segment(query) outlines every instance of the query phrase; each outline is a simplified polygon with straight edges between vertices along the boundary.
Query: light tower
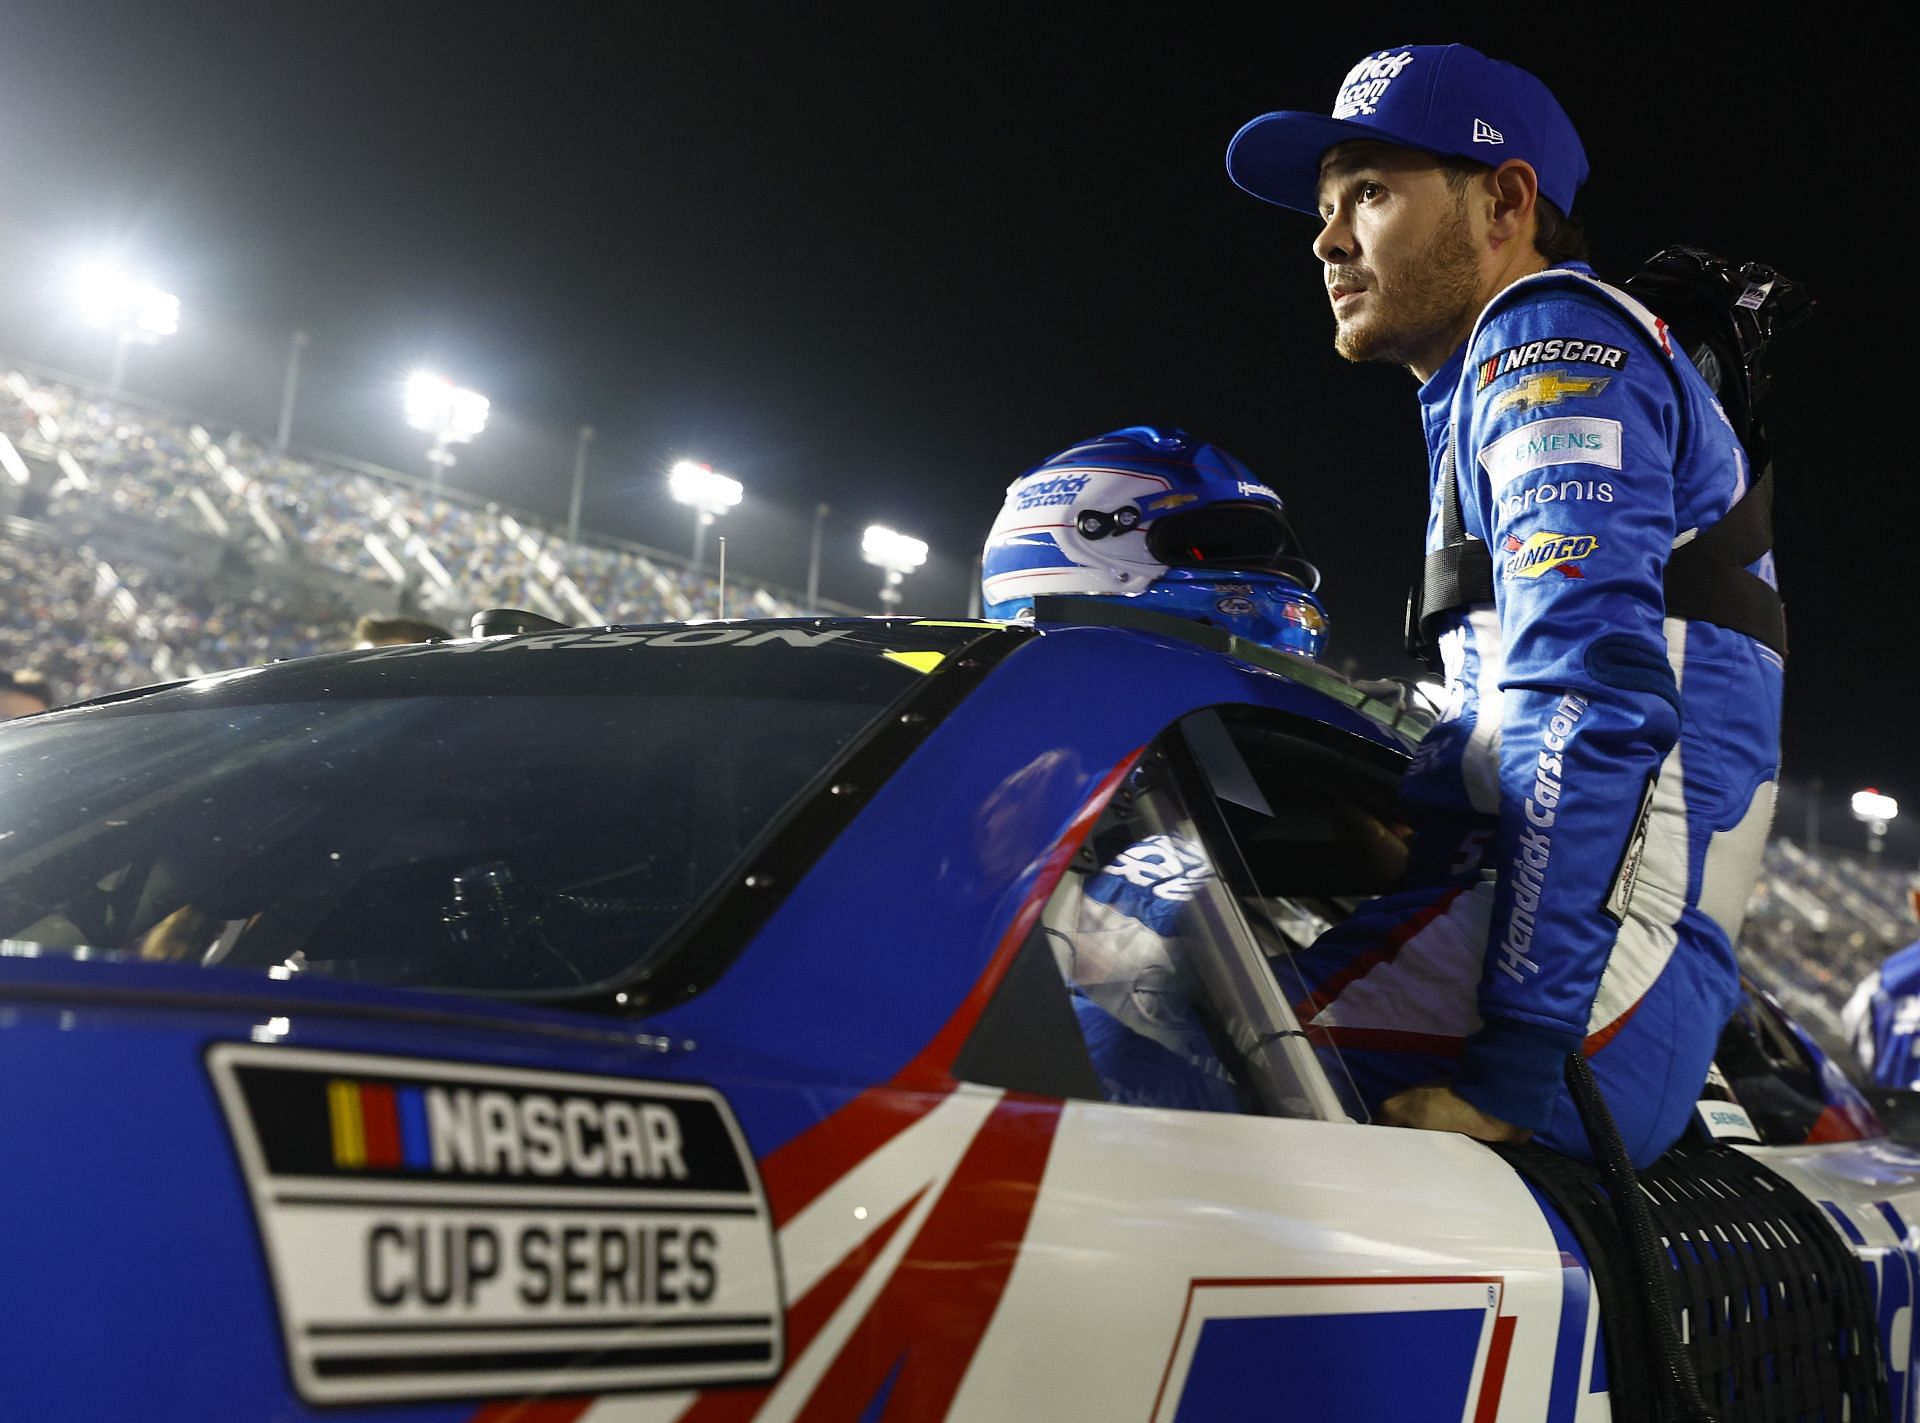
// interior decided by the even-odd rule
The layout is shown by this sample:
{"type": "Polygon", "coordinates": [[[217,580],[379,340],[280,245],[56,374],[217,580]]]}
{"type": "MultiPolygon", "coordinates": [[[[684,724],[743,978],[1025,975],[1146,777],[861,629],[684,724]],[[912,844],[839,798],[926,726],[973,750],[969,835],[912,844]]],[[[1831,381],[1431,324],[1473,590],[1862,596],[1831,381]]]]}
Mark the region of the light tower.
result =
{"type": "Polygon", "coordinates": [[[902,599],[900,587],[906,576],[923,565],[928,555],[928,546],[925,542],[880,525],[872,525],[863,532],[862,555],[865,561],[884,570],[886,577],[878,595],[884,609],[890,612],[896,609],[902,599]]]}
{"type": "Polygon", "coordinates": [[[88,324],[114,333],[114,343],[108,382],[108,395],[117,395],[122,387],[129,350],[133,344],[153,345],[179,330],[180,299],[108,263],[95,263],[82,267],[77,274],[76,291],[81,316],[88,324]]]}
{"type": "Polygon", "coordinates": [[[678,502],[692,507],[697,512],[691,569],[696,573],[700,570],[706,529],[720,515],[741,503],[743,496],[743,487],[740,482],[697,461],[681,460],[674,464],[669,472],[670,495],[678,502]]]}
{"type": "Polygon", "coordinates": [[[434,443],[428,452],[431,486],[438,489],[443,471],[456,461],[451,445],[469,442],[484,430],[490,409],[490,400],[474,391],[457,386],[445,376],[423,370],[412,373],[405,385],[405,408],[408,425],[433,436],[434,443]]]}
{"type": "Polygon", "coordinates": [[[1854,818],[1863,822],[1867,827],[1869,852],[1876,855],[1881,853],[1889,823],[1898,816],[1898,804],[1895,798],[1881,793],[1871,788],[1852,794],[1851,808],[1854,818]]]}

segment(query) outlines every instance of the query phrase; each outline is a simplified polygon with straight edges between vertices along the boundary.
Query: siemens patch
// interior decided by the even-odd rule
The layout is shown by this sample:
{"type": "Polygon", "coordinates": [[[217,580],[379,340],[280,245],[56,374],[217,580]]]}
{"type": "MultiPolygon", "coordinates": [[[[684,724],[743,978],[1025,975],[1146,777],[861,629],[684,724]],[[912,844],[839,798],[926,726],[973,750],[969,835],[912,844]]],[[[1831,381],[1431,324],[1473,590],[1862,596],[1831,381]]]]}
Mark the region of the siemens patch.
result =
{"type": "Polygon", "coordinates": [[[302,1398],[314,1404],[350,1404],[556,1391],[582,1393],[756,1382],[777,1377],[782,1361],[782,1311],[771,1221],[753,1162],[725,1100],[709,1088],[562,1073],[512,1071],[441,1062],[222,1043],[207,1058],[248,1185],[275,1288],[291,1371],[302,1398]]]}
{"type": "Polygon", "coordinates": [[[1622,348],[1580,338],[1550,338],[1506,349],[1478,364],[1476,390],[1482,390],[1502,376],[1537,364],[1557,362],[1575,362],[1596,365],[1615,372],[1624,368],[1628,353],[1622,348]]]}
{"type": "Polygon", "coordinates": [[[1478,458],[1496,491],[1516,477],[1534,469],[1558,465],[1585,463],[1620,469],[1623,442],[1621,421],[1568,416],[1537,420],[1521,426],[1481,449],[1478,458]]]}

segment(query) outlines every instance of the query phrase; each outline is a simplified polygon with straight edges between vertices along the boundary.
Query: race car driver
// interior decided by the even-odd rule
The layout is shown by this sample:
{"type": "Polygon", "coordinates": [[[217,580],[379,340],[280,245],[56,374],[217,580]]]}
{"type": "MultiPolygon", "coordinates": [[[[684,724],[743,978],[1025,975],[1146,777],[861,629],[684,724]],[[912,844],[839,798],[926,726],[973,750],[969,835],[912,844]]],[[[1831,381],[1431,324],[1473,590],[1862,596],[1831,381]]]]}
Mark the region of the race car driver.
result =
{"type": "MultiPolygon", "coordinates": [[[[1262,645],[1310,657],[1323,649],[1328,623],[1317,596],[1319,572],[1302,554],[1279,496],[1230,453],[1179,430],[1142,425],[1117,430],[1062,450],[1014,479],[982,553],[983,608],[989,618],[1032,619],[1036,595],[1074,595],[1109,599],[1223,628],[1262,645]]],[[[1110,1101],[1199,1110],[1238,1111],[1231,1079],[1208,1039],[1186,987],[1185,925],[1192,900],[1214,884],[1214,869],[1195,840],[1163,830],[1144,834],[1102,824],[1042,916],[1097,1074],[1110,1101]]]]}
{"type": "Polygon", "coordinates": [[[1785,644],[1769,553],[1711,560],[1678,553],[1690,541],[1724,554],[1715,526],[1746,530],[1758,501],[1740,443],[1708,386],[1653,313],[1594,276],[1569,212],[1588,171],[1582,143],[1562,107],[1536,77],[1458,44],[1394,46],[1363,57],[1341,82],[1330,114],[1284,111],[1253,119],[1232,139],[1226,162],[1234,182],[1264,200],[1311,215],[1341,356],[1402,365],[1416,377],[1430,463],[1427,560],[1418,615],[1444,662],[1449,703],[1408,774],[1402,801],[1418,832],[1404,892],[1379,900],[1325,937],[1306,958],[1317,987],[1298,1007],[1320,1041],[1337,1046],[1379,1121],[1590,1154],[1563,1078],[1570,1053],[1586,1054],[1636,1165],[1656,1158],[1683,1130],[1739,990],[1733,948],[1772,812],[1785,644]]]}

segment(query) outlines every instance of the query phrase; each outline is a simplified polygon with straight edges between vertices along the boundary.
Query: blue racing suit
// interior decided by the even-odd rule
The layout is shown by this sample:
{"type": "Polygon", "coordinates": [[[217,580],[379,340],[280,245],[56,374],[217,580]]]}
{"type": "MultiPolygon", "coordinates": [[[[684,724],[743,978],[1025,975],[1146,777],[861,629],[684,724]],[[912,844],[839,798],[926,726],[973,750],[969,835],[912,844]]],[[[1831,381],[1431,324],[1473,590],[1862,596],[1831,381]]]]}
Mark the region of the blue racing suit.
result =
{"type": "MultiPolygon", "coordinates": [[[[1484,309],[1468,341],[1420,390],[1432,485],[1427,548],[1441,547],[1449,450],[1453,451],[1463,531],[1489,545],[1495,601],[1450,613],[1439,636],[1448,705],[1421,745],[1401,791],[1405,818],[1417,830],[1404,891],[1364,907],[1300,958],[1313,992],[1299,1005],[1313,1035],[1339,1046],[1364,1094],[1375,1101],[1418,1081],[1446,1077],[1468,1102],[1566,1152],[1589,1154],[1561,1077],[1568,1054],[1586,1052],[1635,1161],[1651,1161],[1684,1129],[1740,987],[1732,948],[1758,868],[1773,806],[1783,668],[1777,653],[1720,625],[1666,617],[1662,576],[1672,550],[1721,518],[1750,483],[1747,457],[1709,388],[1657,316],[1577,263],[1516,281],[1484,309]]],[[[1748,570],[1773,582],[1770,553],[1748,570]]]]}
{"type": "Polygon", "coordinates": [[[1108,1100],[1143,1105],[1229,1112],[1240,1110],[1231,1080],[1198,1020],[1183,980],[1190,903],[1203,882],[1213,879],[1213,869],[1200,846],[1179,836],[1161,833],[1133,842],[1086,878],[1078,895],[1059,895],[1049,904],[1044,920],[1093,1066],[1108,1100]]]}
{"type": "Polygon", "coordinates": [[[1916,942],[1891,955],[1881,968],[1861,983],[1843,1011],[1842,1019],[1858,1062],[1875,1085],[1908,1090],[1920,1085],[1920,942],[1916,942]]]}

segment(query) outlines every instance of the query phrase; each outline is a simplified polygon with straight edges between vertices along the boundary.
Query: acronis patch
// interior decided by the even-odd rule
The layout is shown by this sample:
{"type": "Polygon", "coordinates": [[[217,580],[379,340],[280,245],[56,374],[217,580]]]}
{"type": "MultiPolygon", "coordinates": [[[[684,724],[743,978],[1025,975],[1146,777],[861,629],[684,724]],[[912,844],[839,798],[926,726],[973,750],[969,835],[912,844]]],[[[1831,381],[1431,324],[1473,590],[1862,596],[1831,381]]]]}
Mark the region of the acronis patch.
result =
{"type": "Polygon", "coordinates": [[[1552,569],[1567,578],[1579,579],[1585,576],[1576,565],[1597,550],[1599,545],[1596,536],[1543,531],[1532,534],[1524,542],[1509,534],[1502,545],[1508,555],[1503,567],[1503,578],[1535,579],[1552,569]]]}

